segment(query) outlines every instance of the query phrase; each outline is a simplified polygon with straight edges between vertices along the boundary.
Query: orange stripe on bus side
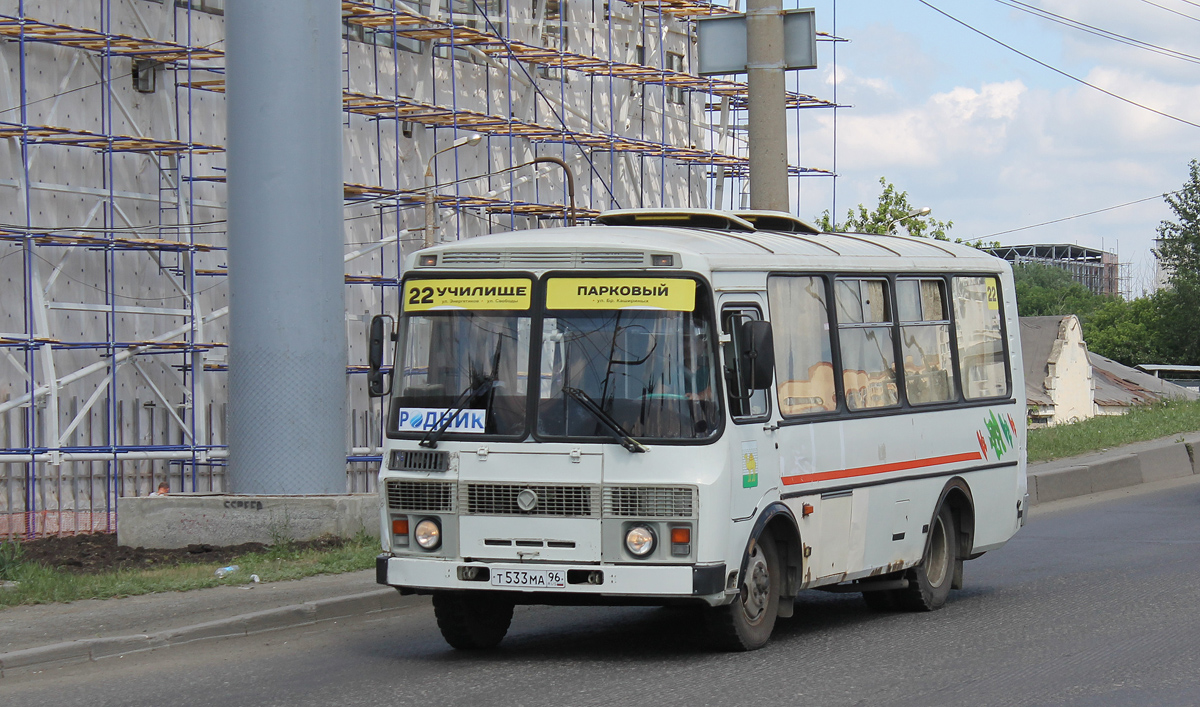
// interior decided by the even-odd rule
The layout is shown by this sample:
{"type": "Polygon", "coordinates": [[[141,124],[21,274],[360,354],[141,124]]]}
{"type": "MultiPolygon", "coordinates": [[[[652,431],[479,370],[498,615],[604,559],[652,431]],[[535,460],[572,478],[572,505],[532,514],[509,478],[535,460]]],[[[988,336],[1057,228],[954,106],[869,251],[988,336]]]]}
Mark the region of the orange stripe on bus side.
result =
{"type": "Polygon", "coordinates": [[[782,481],[784,485],[791,485],[837,479],[857,477],[876,474],[969,461],[979,460],[983,457],[979,451],[966,453],[862,467],[824,472],[783,477],[782,481]]]}

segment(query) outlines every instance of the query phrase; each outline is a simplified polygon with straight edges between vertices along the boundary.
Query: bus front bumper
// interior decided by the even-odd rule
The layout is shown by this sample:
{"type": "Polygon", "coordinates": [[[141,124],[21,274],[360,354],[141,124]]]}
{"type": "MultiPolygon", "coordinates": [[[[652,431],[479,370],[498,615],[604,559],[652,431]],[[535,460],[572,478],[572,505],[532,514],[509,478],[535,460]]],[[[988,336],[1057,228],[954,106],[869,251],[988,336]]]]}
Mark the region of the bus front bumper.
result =
{"type": "Polygon", "coordinates": [[[550,600],[555,596],[572,599],[563,603],[588,603],[587,597],[603,597],[660,600],[705,598],[706,603],[724,603],[726,565],[581,565],[538,563],[487,563],[400,557],[383,554],[377,557],[376,578],[378,583],[417,593],[429,593],[434,591],[483,590],[512,592],[518,595],[535,595],[542,600],[527,603],[558,603],[550,600]],[[507,572],[531,573],[563,572],[569,580],[561,586],[514,587],[493,585],[491,577],[507,572]],[[474,579],[466,580],[460,568],[479,568],[474,579]],[[598,571],[600,582],[596,582],[598,571]]]}

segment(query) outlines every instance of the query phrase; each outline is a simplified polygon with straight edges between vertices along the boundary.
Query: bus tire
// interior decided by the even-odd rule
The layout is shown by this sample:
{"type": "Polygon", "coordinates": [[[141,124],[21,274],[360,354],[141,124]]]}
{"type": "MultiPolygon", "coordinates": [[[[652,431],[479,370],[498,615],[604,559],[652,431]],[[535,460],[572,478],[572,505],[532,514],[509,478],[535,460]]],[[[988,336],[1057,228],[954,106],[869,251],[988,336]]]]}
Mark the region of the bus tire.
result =
{"type": "Polygon", "coordinates": [[[514,606],[512,602],[488,593],[448,593],[440,592],[433,595],[432,601],[438,626],[444,638],[453,648],[461,650],[483,649],[495,647],[504,638],[511,623],[514,606]]]}
{"type": "Polygon", "coordinates": [[[908,570],[905,576],[909,582],[909,587],[897,591],[895,598],[901,608],[912,611],[932,611],[940,608],[945,604],[953,583],[957,561],[957,535],[953,513],[948,506],[943,504],[930,527],[930,533],[922,562],[917,566],[908,570]]]}
{"type": "Polygon", "coordinates": [[[782,569],[777,548],[770,533],[765,531],[755,542],[748,556],[745,575],[741,579],[741,592],[730,604],[709,609],[706,614],[706,622],[709,636],[715,647],[730,651],[746,651],[755,650],[765,645],[769,640],[777,618],[782,584],[782,569]]]}

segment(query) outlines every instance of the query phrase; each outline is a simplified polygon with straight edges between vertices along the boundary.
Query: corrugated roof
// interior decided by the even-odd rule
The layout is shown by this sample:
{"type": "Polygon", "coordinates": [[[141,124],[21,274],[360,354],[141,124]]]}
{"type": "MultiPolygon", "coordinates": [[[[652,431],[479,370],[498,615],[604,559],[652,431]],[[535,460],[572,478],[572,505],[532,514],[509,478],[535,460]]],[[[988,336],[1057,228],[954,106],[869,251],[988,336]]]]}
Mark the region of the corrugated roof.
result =
{"type": "Polygon", "coordinates": [[[1200,392],[1185,388],[1140,371],[1089,351],[1088,356],[1093,369],[1093,376],[1095,383],[1095,401],[1097,405],[1114,406],[1127,406],[1155,402],[1165,398],[1194,400],[1200,398],[1200,392]]]}
{"type": "Polygon", "coordinates": [[[1053,401],[1045,391],[1044,382],[1048,373],[1048,359],[1054,343],[1058,338],[1063,316],[1042,316],[1040,317],[1021,317],[1019,321],[1023,362],[1025,377],[1026,395],[1028,402],[1044,405],[1053,405],[1053,401]]]}

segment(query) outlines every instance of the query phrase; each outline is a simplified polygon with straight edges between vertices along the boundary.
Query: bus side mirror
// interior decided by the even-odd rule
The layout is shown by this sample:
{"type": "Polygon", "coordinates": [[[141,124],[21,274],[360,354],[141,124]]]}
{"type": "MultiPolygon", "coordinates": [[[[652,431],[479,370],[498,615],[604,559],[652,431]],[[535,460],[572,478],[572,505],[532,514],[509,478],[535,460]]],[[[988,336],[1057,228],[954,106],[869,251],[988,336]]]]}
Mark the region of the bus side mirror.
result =
{"type": "Polygon", "coordinates": [[[387,315],[377,315],[372,318],[368,338],[368,392],[371,397],[382,397],[388,394],[391,388],[391,379],[381,370],[385,359],[385,347],[388,340],[395,341],[392,316],[387,315]]]}
{"type": "Polygon", "coordinates": [[[764,390],[770,388],[774,363],[773,356],[773,338],[771,325],[768,321],[752,320],[742,323],[740,335],[740,349],[742,380],[744,387],[748,390],[764,390]]]}

